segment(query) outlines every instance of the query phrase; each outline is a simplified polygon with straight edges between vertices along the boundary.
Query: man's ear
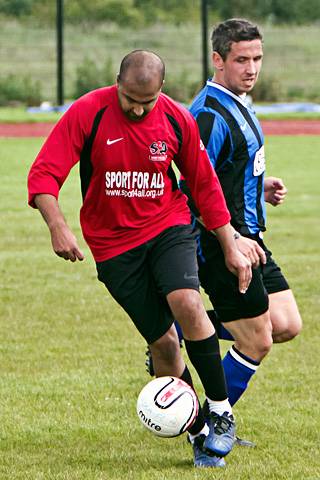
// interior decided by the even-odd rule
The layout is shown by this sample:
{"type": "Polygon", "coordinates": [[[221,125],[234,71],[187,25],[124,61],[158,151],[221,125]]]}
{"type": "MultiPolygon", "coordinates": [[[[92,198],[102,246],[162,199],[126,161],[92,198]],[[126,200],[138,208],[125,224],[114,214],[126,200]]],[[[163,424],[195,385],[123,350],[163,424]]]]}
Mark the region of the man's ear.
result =
{"type": "Polygon", "coordinates": [[[119,84],[120,82],[120,74],[118,73],[116,77],[116,83],[119,84]]]}
{"type": "Polygon", "coordinates": [[[214,51],[212,54],[212,61],[213,65],[216,70],[223,70],[224,65],[224,61],[221,56],[218,52],[214,51]]]}

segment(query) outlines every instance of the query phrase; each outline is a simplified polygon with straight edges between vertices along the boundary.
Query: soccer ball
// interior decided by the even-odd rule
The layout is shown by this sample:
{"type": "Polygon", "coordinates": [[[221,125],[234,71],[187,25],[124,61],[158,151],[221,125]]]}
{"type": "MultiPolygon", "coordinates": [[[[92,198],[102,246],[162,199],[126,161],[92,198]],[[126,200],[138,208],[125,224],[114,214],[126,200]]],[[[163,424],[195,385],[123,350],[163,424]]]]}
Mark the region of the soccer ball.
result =
{"type": "Polygon", "coordinates": [[[187,383],[180,379],[168,375],[163,377],[159,377],[149,382],[141,391],[138,397],[137,404],[137,414],[141,422],[146,428],[157,436],[166,437],[174,437],[179,435],[186,431],[194,422],[198,412],[198,402],[197,397],[194,391],[187,383]]]}

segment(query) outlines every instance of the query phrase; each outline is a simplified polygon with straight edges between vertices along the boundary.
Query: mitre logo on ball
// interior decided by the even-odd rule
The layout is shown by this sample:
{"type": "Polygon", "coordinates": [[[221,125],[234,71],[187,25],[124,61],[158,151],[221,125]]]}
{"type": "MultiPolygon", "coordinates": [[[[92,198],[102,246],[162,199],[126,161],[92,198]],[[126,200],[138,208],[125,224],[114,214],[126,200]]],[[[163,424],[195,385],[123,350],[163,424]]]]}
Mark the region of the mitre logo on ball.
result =
{"type": "Polygon", "coordinates": [[[180,379],[173,377],[166,376],[164,377],[159,377],[149,382],[141,391],[138,397],[137,404],[137,414],[142,424],[150,431],[159,436],[166,437],[175,437],[185,432],[194,422],[198,412],[198,403],[196,395],[194,391],[187,383],[180,379]]]}

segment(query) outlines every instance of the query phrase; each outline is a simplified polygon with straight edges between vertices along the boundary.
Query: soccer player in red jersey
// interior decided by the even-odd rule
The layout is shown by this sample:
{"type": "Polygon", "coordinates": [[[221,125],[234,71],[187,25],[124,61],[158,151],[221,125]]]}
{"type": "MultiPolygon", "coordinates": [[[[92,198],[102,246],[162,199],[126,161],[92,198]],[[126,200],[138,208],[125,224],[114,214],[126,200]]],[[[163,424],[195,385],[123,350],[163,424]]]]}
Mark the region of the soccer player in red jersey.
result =
{"type": "Polygon", "coordinates": [[[163,61],[153,52],[139,50],[129,53],[122,61],[116,84],[90,92],[74,102],[57,124],[43,146],[31,168],[28,179],[29,204],[39,209],[49,228],[53,249],[58,256],[73,262],[84,258],[74,235],[66,223],[58,203],[59,191],[73,166],[79,161],[83,203],[80,214],[82,231],[95,260],[99,279],[128,314],[141,334],[146,339],[153,357],[156,376],[170,375],[181,378],[192,385],[191,375],[181,355],[174,319],[181,325],[188,355],[200,378],[211,410],[217,413],[216,421],[206,425],[201,409],[195,422],[189,430],[189,437],[193,446],[195,466],[217,467],[226,465],[223,457],[232,449],[235,436],[235,425],[227,395],[217,336],[200,297],[195,237],[185,196],[178,187],[172,164],[174,162],[186,180],[207,229],[214,231],[222,247],[228,269],[238,276],[239,290],[245,294],[251,279],[251,264],[237,249],[229,221],[230,217],[219,183],[200,138],[196,123],[190,113],[161,92],[165,69],[163,61]],[[221,430],[219,420],[221,416],[228,425],[221,430]]]}

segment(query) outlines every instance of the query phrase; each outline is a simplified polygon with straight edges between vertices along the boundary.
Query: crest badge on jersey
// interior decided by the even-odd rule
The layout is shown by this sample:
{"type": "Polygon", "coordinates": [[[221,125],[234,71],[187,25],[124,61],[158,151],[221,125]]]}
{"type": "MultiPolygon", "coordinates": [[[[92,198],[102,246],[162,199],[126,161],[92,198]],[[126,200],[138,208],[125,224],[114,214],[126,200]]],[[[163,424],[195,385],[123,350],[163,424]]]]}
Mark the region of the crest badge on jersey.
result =
{"type": "Polygon", "coordinates": [[[260,176],[265,170],[265,155],[264,146],[260,146],[262,147],[256,152],[253,164],[253,175],[256,176],[260,176]]]}
{"type": "Polygon", "coordinates": [[[166,161],[167,159],[167,149],[168,151],[167,145],[164,141],[160,140],[153,142],[152,143],[149,148],[150,153],[149,158],[152,161],[166,161]]]}

